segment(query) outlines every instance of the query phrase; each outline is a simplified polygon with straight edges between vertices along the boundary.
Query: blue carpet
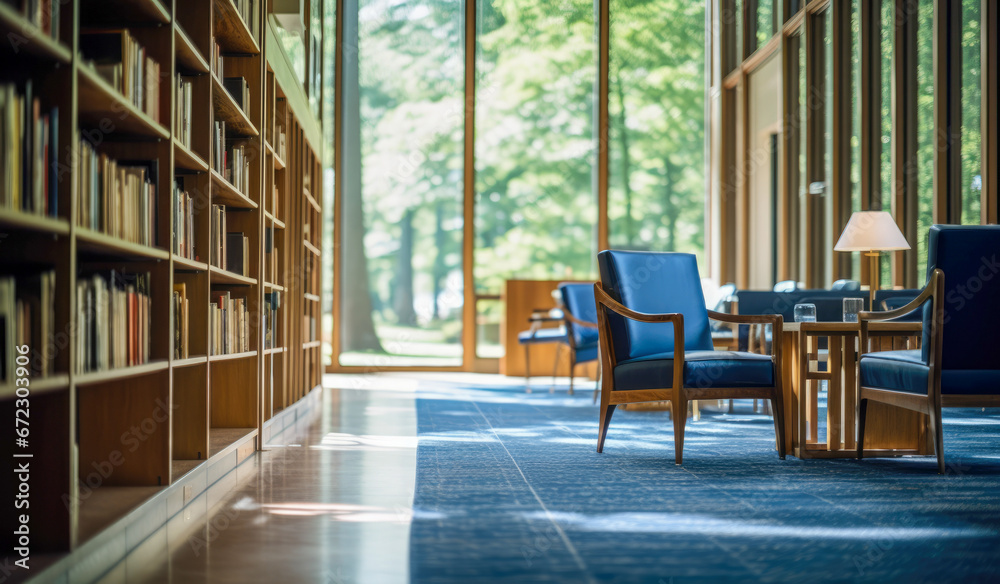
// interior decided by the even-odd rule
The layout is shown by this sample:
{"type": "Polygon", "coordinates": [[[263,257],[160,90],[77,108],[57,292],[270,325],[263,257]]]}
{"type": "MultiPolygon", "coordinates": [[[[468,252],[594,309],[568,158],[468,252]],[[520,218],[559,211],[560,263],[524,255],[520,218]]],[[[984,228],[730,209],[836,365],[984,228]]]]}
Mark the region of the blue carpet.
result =
{"type": "Polygon", "coordinates": [[[684,466],[674,466],[671,424],[664,412],[615,412],[604,454],[596,454],[597,411],[588,394],[525,394],[517,388],[470,387],[437,383],[420,391],[417,402],[419,440],[410,558],[413,583],[525,582],[648,582],[654,584],[732,581],[801,582],[885,582],[1000,582],[1000,411],[946,410],[944,443],[950,473],[940,477],[933,457],[865,460],[778,460],[770,418],[752,414],[746,405],[735,414],[709,414],[687,424],[684,466]]]}

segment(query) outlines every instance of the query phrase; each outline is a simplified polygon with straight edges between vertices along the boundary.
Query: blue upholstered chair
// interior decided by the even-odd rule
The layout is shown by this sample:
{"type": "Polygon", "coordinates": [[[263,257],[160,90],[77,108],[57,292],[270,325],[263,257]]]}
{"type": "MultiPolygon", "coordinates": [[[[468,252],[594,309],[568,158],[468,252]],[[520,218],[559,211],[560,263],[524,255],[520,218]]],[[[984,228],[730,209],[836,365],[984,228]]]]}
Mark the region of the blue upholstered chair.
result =
{"type": "MultiPolygon", "coordinates": [[[[559,287],[560,296],[564,312],[565,323],[570,351],[570,384],[569,395],[573,394],[575,370],[576,365],[596,360],[598,356],[599,335],[597,328],[597,313],[594,292],[594,285],[587,283],[561,283],[559,287]]],[[[594,397],[596,401],[597,390],[595,389],[594,397]]]]}
{"type": "Polygon", "coordinates": [[[781,381],[780,343],[774,343],[774,355],[713,350],[709,318],[726,322],[772,324],[775,338],[781,335],[782,319],[780,315],[733,315],[710,311],[706,308],[695,256],[682,253],[603,251],[597,256],[602,281],[595,286],[603,372],[597,452],[602,452],[610,421],[617,404],[666,400],[672,402],[676,464],[682,464],[683,439],[688,401],[701,399],[758,398],[772,400],[779,458],[785,459],[781,381]]]}
{"type": "Polygon", "coordinates": [[[554,309],[552,310],[536,310],[529,319],[531,325],[529,329],[518,334],[518,341],[525,349],[525,385],[527,393],[531,393],[530,380],[531,372],[530,349],[532,345],[556,343],[556,356],[553,368],[553,387],[559,361],[559,354],[562,347],[569,344],[569,337],[566,329],[563,325],[564,315],[562,310],[554,309]],[[544,328],[545,323],[559,323],[558,327],[544,328]]]}
{"type": "Polygon", "coordinates": [[[921,349],[877,352],[862,355],[859,365],[859,388],[857,457],[863,458],[865,421],[868,401],[873,400],[928,414],[940,474],[945,472],[941,412],[942,407],[1000,407],[1000,361],[993,340],[1000,321],[1000,226],[952,226],[936,225],[931,228],[928,243],[928,284],[910,304],[887,312],[864,312],[859,315],[861,323],[861,347],[867,346],[869,322],[897,318],[923,307],[923,339],[921,349]]]}
{"type": "Polygon", "coordinates": [[[798,282],[794,280],[786,280],[777,283],[772,287],[773,292],[792,292],[799,289],[798,282]]]}

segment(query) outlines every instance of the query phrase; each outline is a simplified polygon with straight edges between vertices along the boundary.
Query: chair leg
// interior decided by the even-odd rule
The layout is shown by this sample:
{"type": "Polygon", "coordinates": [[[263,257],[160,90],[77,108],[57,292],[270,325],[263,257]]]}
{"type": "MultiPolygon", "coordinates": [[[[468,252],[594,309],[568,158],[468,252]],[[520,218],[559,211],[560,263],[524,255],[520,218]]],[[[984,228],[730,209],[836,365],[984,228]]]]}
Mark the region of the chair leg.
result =
{"type": "Polygon", "coordinates": [[[937,461],[939,474],[945,474],[945,467],[943,445],[943,438],[942,417],[941,408],[932,405],[929,417],[930,425],[932,433],[937,461]]]}
{"type": "Polygon", "coordinates": [[[691,402],[692,406],[692,417],[693,421],[700,421],[700,409],[698,400],[694,400],[691,402]]]}
{"type": "Polygon", "coordinates": [[[556,378],[558,372],[558,368],[560,360],[559,358],[561,353],[562,345],[561,343],[557,343],[556,348],[556,354],[552,377],[552,384],[550,388],[550,393],[553,393],[555,388],[556,378]]]}
{"type": "Polygon", "coordinates": [[[525,390],[527,394],[532,392],[530,385],[530,345],[525,344],[525,390]]]}
{"type": "Polygon", "coordinates": [[[673,410],[675,414],[673,417],[673,425],[675,448],[675,464],[682,465],[685,424],[687,417],[687,400],[682,389],[678,388],[676,396],[673,401],[673,410]]]}
{"type": "Polygon", "coordinates": [[[728,413],[730,414],[734,413],[734,401],[733,399],[729,399],[729,404],[728,413]]]}
{"type": "Polygon", "coordinates": [[[573,349],[571,347],[570,352],[570,380],[569,395],[574,395],[574,377],[575,373],[576,361],[573,349]]]}
{"type": "Polygon", "coordinates": [[[602,453],[607,432],[613,413],[616,408],[616,404],[611,404],[603,405],[602,403],[600,414],[599,437],[598,436],[597,452],[602,453]]]}
{"type": "Polygon", "coordinates": [[[598,360],[597,379],[593,396],[593,403],[596,405],[599,394],[601,386],[602,369],[602,365],[600,360],[598,360]]]}
{"type": "Polygon", "coordinates": [[[786,456],[786,446],[785,435],[784,416],[783,397],[780,391],[775,391],[775,397],[769,401],[765,401],[765,404],[770,403],[773,414],[773,420],[775,428],[777,448],[780,460],[785,460],[786,456]]]}
{"type": "Polygon", "coordinates": [[[865,429],[868,401],[867,399],[861,399],[858,404],[858,408],[857,417],[858,415],[857,430],[858,434],[857,439],[857,459],[859,460],[863,459],[865,429]]]}

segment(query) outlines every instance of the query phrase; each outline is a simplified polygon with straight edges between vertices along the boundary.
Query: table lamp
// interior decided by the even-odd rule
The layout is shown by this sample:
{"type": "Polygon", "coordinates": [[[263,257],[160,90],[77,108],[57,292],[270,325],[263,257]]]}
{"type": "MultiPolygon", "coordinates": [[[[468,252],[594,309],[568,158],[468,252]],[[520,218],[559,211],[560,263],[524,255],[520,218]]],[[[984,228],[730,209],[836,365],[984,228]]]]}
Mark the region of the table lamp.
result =
{"type": "Polygon", "coordinates": [[[901,232],[890,213],[883,211],[861,211],[853,213],[834,249],[843,252],[863,251],[870,259],[871,272],[870,283],[870,299],[869,310],[875,311],[875,292],[880,288],[879,255],[881,251],[892,251],[909,250],[910,246],[901,232]]]}

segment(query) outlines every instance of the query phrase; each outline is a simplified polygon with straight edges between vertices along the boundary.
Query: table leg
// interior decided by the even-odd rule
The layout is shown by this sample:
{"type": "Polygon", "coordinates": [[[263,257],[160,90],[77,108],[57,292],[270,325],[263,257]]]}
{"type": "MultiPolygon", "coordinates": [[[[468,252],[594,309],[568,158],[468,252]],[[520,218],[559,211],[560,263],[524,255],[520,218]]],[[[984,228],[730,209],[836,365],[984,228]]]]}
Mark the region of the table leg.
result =
{"type": "Polygon", "coordinates": [[[828,339],[829,358],[827,365],[827,370],[829,374],[827,408],[827,449],[832,450],[841,450],[841,431],[843,402],[842,397],[842,382],[841,355],[842,337],[832,334],[828,339]]]}

